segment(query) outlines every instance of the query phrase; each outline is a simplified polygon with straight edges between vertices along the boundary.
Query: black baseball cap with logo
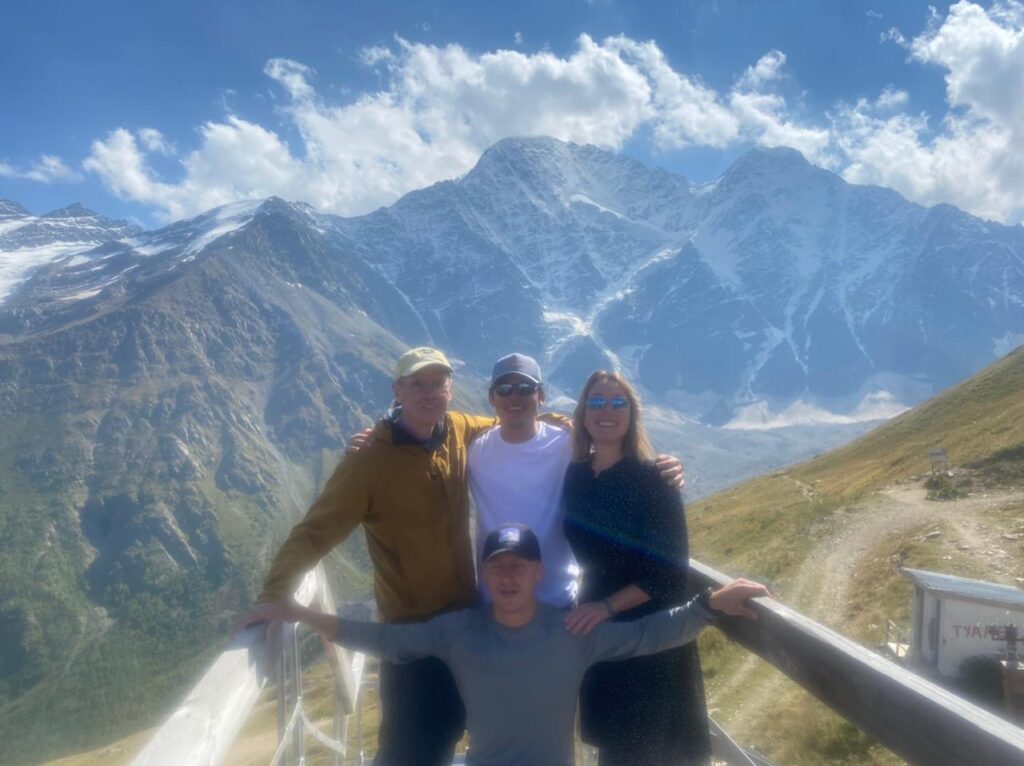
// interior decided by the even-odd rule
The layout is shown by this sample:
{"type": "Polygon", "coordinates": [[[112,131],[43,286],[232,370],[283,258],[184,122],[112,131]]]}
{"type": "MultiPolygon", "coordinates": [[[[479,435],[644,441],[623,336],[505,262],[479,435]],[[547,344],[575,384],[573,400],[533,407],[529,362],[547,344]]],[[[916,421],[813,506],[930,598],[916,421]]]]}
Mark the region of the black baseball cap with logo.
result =
{"type": "Polygon", "coordinates": [[[541,558],[540,544],[534,532],[524,525],[520,524],[507,524],[499,527],[490,532],[485,539],[481,556],[481,560],[485,562],[494,556],[504,552],[513,553],[525,559],[539,562],[541,558]]]}

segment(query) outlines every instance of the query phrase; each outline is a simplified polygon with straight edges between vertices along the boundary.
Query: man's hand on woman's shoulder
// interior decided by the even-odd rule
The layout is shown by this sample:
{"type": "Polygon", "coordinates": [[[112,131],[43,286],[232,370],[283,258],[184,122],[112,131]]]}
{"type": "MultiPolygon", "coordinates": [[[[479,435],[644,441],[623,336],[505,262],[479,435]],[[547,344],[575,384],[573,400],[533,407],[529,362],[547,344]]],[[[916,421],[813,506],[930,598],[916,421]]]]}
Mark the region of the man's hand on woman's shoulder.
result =
{"type": "Polygon", "coordinates": [[[345,450],[346,454],[354,454],[373,443],[372,430],[370,427],[355,433],[350,436],[345,450]]]}
{"type": "Polygon", "coordinates": [[[677,488],[681,490],[685,485],[685,472],[684,467],[680,460],[674,456],[665,454],[659,454],[655,460],[655,465],[659,470],[662,478],[669,486],[677,488]]]}

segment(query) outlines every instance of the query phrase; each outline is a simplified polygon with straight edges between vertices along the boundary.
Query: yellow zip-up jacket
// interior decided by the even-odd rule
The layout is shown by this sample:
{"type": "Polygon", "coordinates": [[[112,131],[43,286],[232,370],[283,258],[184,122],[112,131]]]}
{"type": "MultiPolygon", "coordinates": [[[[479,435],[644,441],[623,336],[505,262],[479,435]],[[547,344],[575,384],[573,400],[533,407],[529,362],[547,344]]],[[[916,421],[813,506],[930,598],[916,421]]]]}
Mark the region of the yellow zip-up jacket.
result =
{"type": "Polygon", "coordinates": [[[421,621],[441,613],[470,607],[477,596],[470,532],[466,450],[471,439],[497,424],[495,419],[448,412],[441,444],[432,451],[420,445],[395,445],[390,422],[377,423],[371,444],[343,459],[302,521],[294,527],[273,562],[258,600],[280,604],[295,591],[303,575],[361,523],[365,531],[368,550],[375,572],[375,595],[381,618],[387,622],[421,621]]]}

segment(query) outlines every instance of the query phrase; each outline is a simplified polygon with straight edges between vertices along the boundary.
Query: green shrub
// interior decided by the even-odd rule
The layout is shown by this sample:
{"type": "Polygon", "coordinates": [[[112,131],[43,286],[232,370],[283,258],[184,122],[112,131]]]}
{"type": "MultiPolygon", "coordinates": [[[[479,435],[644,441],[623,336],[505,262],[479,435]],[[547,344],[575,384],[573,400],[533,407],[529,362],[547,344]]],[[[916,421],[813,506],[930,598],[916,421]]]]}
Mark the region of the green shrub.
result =
{"type": "Polygon", "coordinates": [[[926,499],[936,501],[943,501],[956,499],[966,497],[967,493],[963,488],[953,483],[949,477],[942,474],[930,476],[926,481],[924,487],[929,490],[926,499]]]}

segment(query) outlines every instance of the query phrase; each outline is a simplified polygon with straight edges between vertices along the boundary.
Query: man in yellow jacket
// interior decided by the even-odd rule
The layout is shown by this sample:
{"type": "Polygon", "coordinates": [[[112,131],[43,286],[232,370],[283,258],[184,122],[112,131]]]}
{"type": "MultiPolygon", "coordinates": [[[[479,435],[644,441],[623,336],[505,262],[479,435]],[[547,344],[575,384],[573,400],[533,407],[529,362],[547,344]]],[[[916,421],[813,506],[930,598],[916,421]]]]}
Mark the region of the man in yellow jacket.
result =
{"type": "MultiPolygon", "coordinates": [[[[374,572],[375,596],[382,620],[391,623],[416,622],[473,605],[477,595],[470,537],[466,450],[472,438],[493,426],[496,420],[446,411],[451,398],[452,366],[437,349],[422,347],[409,350],[398,361],[392,390],[397,404],[391,417],[377,424],[369,446],[344,458],[303,520],[294,527],[273,562],[257,604],[240,620],[239,627],[267,621],[276,613],[273,606],[287,603],[303,575],[362,523],[374,572]]],[[[434,657],[403,664],[381,663],[380,679],[381,717],[377,766],[433,766],[451,763],[456,743],[464,730],[465,710],[448,667],[434,657]]]]}

